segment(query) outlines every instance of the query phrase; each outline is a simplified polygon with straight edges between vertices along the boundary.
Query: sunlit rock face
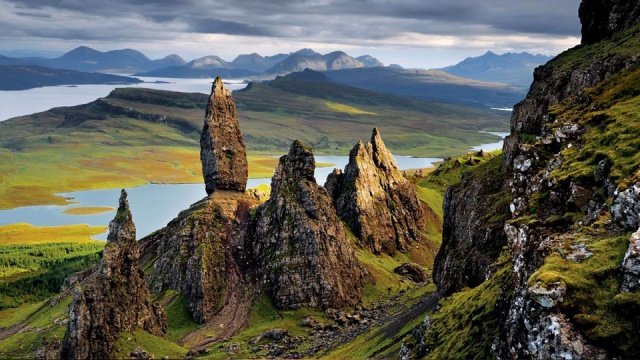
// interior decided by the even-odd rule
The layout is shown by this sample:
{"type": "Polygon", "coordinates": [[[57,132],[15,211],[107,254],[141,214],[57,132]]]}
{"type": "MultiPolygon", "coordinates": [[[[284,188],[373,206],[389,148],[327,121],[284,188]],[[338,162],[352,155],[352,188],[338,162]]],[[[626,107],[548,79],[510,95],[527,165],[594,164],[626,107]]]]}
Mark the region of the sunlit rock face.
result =
{"type": "Polygon", "coordinates": [[[424,210],[412,184],[402,176],[391,153],[386,147],[377,128],[372,133],[371,142],[364,144],[360,142],[351,150],[348,163],[343,172],[338,170],[329,175],[325,185],[331,195],[339,217],[347,223],[358,239],[360,245],[376,253],[386,253],[392,255],[397,250],[406,252],[412,242],[421,241],[421,231],[425,229],[424,210]]]}
{"type": "Polygon", "coordinates": [[[218,190],[245,191],[248,175],[248,164],[246,154],[246,147],[240,129],[236,106],[230,91],[225,87],[221,78],[217,77],[213,83],[212,90],[207,106],[204,124],[200,140],[202,169],[206,191],[209,195],[218,190]]]}
{"type": "Polygon", "coordinates": [[[312,150],[296,140],[292,145],[288,154],[281,157],[272,179],[270,199],[256,210],[250,242],[260,285],[271,297],[277,306],[284,309],[297,308],[303,306],[325,308],[340,308],[357,304],[361,299],[365,271],[361,267],[349,242],[344,226],[336,214],[327,191],[316,183],[314,176],[315,162],[312,150]]]}
{"type": "Polygon", "coordinates": [[[136,238],[136,231],[127,200],[127,193],[122,190],[117,213],[109,225],[109,235],[102,259],[95,272],[81,282],[76,282],[73,289],[73,300],[69,308],[69,319],[67,333],[64,340],[62,357],[72,359],[104,359],[109,357],[115,343],[122,332],[130,332],[136,329],[143,329],[156,336],[163,336],[167,331],[166,315],[160,305],[152,303],[142,271],[139,267],[139,250],[136,238]]]}

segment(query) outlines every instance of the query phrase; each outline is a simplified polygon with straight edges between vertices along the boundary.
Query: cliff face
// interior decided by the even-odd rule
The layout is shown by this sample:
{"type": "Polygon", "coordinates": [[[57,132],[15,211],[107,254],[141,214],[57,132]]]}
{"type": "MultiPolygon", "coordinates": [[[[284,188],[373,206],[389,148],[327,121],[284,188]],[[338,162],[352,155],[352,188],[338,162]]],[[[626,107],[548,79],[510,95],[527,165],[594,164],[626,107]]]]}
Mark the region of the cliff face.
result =
{"type": "Polygon", "coordinates": [[[376,253],[386,253],[392,256],[396,250],[407,252],[410,243],[421,240],[421,231],[425,230],[424,210],[411,183],[404,178],[398,169],[395,160],[384,144],[377,128],[372,133],[371,142],[364,145],[360,142],[351,150],[348,163],[343,173],[338,170],[329,175],[325,186],[331,195],[339,217],[345,221],[357,237],[362,246],[376,253]]]}
{"type": "Polygon", "coordinates": [[[242,258],[233,252],[239,246],[243,245],[249,209],[257,205],[258,201],[244,193],[217,190],[214,194],[194,204],[188,209],[182,212],[164,228],[141,240],[142,263],[150,266],[146,278],[152,293],[158,294],[167,289],[178,290],[186,296],[188,309],[194,320],[200,323],[208,322],[226,305],[233,307],[234,303],[229,301],[233,295],[233,290],[243,287],[241,268],[242,258]]]}
{"type": "Polygon", "coordinates": [[[510,194],[504,183],[500,162],[498,158],[480,166],[464,176],[460,184],[449,187],[446,191],[443,206],[445,216],[443,224],[443,242],[434,262],[433,277],[440,293],[447,296],[466,287],[476,287],[487,279],[494,271],[493,266],[506,243],[506,237],[503,230],[504,222],[507,218],[510,194]]]}
{"type": "MultiPolygon", "coordinates": [[[[640,324],[638,317],[628,315],[640,308],[637,291],[637,236],[628,235],[638,229],[639,155],[638,120],[632,109],[638,106],[637,82],[640,78],[640,54],[638,6],[636,1],[583,0],[580,9],[584,37],[582,45],[568,51],[536,70],[529,96],[515,107],[511,122],[511,134],[504,143],[502,165],[495,159],[477,169],[502,167],[502,176],[479,176],[474,172],[463,178],[462,184],[448,190],[446,199],[443,244],[436,260],[434,278],[445,294],[470,286],[483,285],[454,296],[454,301],[440,310],[452,316],[467,312],[487,314],[487,319],[500,319],[493,325],[491,338],[480,347],[502,358],[604,358],[613,356],[636,357],[640,354],[640,345],[632,333],[640,324]],[[464,304],[463,300],[478,295],[478,301],[464,304]],[[501,273],[495,277],[492,260],[501,273]],[[503,244],[505,249],[498,261],[503,244]]],[[[434,349],[441,345],[443,330],[439,324],[423,336],[424,348],[434,349]]]]}
{"type": "Polygon", "coordinates": [[[159,305],[151,303],[150,294],[146,286],[143,274],[139,267],[139,250],[134,226],[126,197],[126,193],[123,189],[116,217],[110,222],[108,239],[99,268],[93,275],[79,283],[75,284],[73,301],[69,308],[69,321],[64,343],[62,357],[74,359],[101,359],[108,358],[115,342],[119,337],[121,332],[128,332],[140,328],[158,336],[163,336],[167,329],[165,313],[159,305]]]}
{"type": "Polygon", "coordinates": [[[278,307],[285,309],[296,308],[303,306],[330,308],[340,308],[357,304],[361,298],[364,273],[347,238],[347,234],[334,209],[327,191],[316,183],[314,176],[315,162],[311,149],[297,141],[292,144],[288,155],[281,157],[272,180],[270,199],[256,210],[249,243],[256,265],[257,277],[261,286],[271,297],[278,307]]]}
{"type": "Polygon", "coordinates": [[[217,77],[213,83],[211,95],[208,102],[201,138],[201,158],[204,181],[207,194],[211,194],[217,190],[226,190],[245,191],[248,175],[248,165],[246,157],[246,147],[240,131],[238,117],[235,104],[230,91],[226,89],[221,78],[217,77]]]}
{"type": "Polygon", "coordinates": [[[592,44],[604,39],[608,39],[618,32],[623,31],[635,25],[640,17],[640,3],[632,1],[604,0],[586,0],[581,3],[579,9],[579,14],[582,25],[582,44],[592,44]]]}

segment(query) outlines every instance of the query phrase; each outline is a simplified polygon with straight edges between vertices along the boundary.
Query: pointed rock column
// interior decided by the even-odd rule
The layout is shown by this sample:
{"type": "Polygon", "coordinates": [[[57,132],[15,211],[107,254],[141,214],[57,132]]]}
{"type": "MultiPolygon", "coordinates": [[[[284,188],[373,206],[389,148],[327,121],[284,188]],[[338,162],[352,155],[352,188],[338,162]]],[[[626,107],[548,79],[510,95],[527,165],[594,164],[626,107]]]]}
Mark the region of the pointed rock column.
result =
{"type": "Polygon", "coordinates": [[[76,359],[103,359],[108,358],[121,332],[128,332],[140,328],[160,337],[166,333],[166,315],[158,304],[152,304],[142,271],[139,267],[139,250],[136,238],[136,233],[129,208],[126,191],[122,190],[117,213],[114,219],[110,222],[108,240],[97,272],[74,286],[74,298],[69,308],[69,322],[63,348],[63,358],[76,359]]]}
{"type": "Polygon", "coordinates": [[[304,306],[327,308],[338,308],[355,305],[360,301],[365,272],[361,267],[349,242],[344,228],[336,214],[327,191],[316,183],[314,176],[315,162],[312,150],[296,140],[292,145],[288,154],[281,157],[272,180],[271,198],[257,209],[250,238],[250,243],[256,263],[258,278],[261,286],[272,298],[279,308],[288,309],[304,306]]]}
{"type": "Polygon", "coordinates": [[[245,191],[248,175],[248,165],[246,155],[246,147],[241,134],[236,107],[230,91],[226,89],[221,78],[217,77],[213,83],[211,95],[208,102],[205,119],[200,141],[202,169],[207,194],[211,195],[215,190],[224,190],[245,191]]]}
{"type": "Polygon", "coordinates": [[[360,142],[351,150],[349,161],[343,173],[338,170],[329,175],[325,185],[332,197],[339,216],[348,224],[363,246],[377,253],[386,253],[392,255],[396,250],[407,251],[410,242],[421,240],[420,232],[425,229],[424,211],[412,184],[402,176],[391,153],[386,147],[377,128],[374,127],[370,143],[364,144],[360,142]]]}

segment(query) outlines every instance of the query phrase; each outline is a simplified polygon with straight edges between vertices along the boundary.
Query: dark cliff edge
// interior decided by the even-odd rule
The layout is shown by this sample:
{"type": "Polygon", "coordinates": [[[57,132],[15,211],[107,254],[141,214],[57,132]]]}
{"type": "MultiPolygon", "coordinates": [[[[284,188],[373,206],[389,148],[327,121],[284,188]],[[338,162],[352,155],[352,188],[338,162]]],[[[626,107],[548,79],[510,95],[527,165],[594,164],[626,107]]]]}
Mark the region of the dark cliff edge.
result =
{"type": "Polygon", "coordinates": [[[454,354],[461,358],[488,357],[511,358],[636,358],[640,356],[640,342],[635,334],[640,325],[640,312],[638,233],[640,206],[640,123],[635,109],[640,105],[640,27],[638,13],[640,5],[637,1],[584,0],[579,9],[584,34],[582,44],[565,52],[535,71],[534,80],[527,98],[515,106],[511,122],[511,135],[505,140],[502,159],[494,158],[463,177],[462,183],[449,189],[445,199],[443,244],[436,258],[434,278],[442,295],[458,292],[441,300],[442,308],[423,322],[404,343],[400,355],[404,357],[443,358],[454,354]]]}

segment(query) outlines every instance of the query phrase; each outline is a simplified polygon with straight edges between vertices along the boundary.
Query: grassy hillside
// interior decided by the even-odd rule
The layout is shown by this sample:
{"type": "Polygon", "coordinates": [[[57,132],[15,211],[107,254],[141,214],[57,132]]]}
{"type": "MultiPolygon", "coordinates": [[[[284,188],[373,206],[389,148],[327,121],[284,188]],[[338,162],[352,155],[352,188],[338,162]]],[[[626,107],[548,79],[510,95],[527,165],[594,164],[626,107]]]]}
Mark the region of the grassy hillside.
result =
{"type": "Polygon", "coordinates": [[[234,94],[240,113],[243,134],[250,150],[262,153],[285,152],[293,140],[298,139],[313,147],[316,153],[325,154],[346,155],[357,141],[367,141],[372,127],[379,127],[389,148],[396,154],[431,157],[444,157],[465,153],[471,145],[495,141],[495,136],[477,132],[481,130],[508,130],[508,115],[499,112],[436,102],[428,102],[350,87],[334,83],[314,82],[286,77],[277,79],[269,83],[255,83],[234,94]]]}
{"type": "MultiPolygon", "coordinates": [[[[39,204],[64,204],[67,200],[54,196],[54,192],[136,186],[148,183],[197,183],[202,181],[199,154],[199,139],[207,97],[203,94],[191,94],[145,89],[115,89],[109,96],[81,106],[57,108],[41,113],[0,122],[0,209],[39,204]]],[[[390,148],[396,153],[420,156],[443,156],[463,152],[470,146],[493,141],[496,137],[476,131],[506,129],[507,119],[504,115],[489,111],[411,100],[365,91],[355,92],[337,85],[326,85],[286,81],[282,78],[271,85],[255,84],[245,91],[234,94],[240,111],[241,128],[249,150],[250,177],[270,177],[278,159],[258,155],[269,155],[285,153],[292,141],[298,139],[312,145],[318,154],[346,154],[358,140],[365,140],[373,127],[380,127],[390,148]]]]}

